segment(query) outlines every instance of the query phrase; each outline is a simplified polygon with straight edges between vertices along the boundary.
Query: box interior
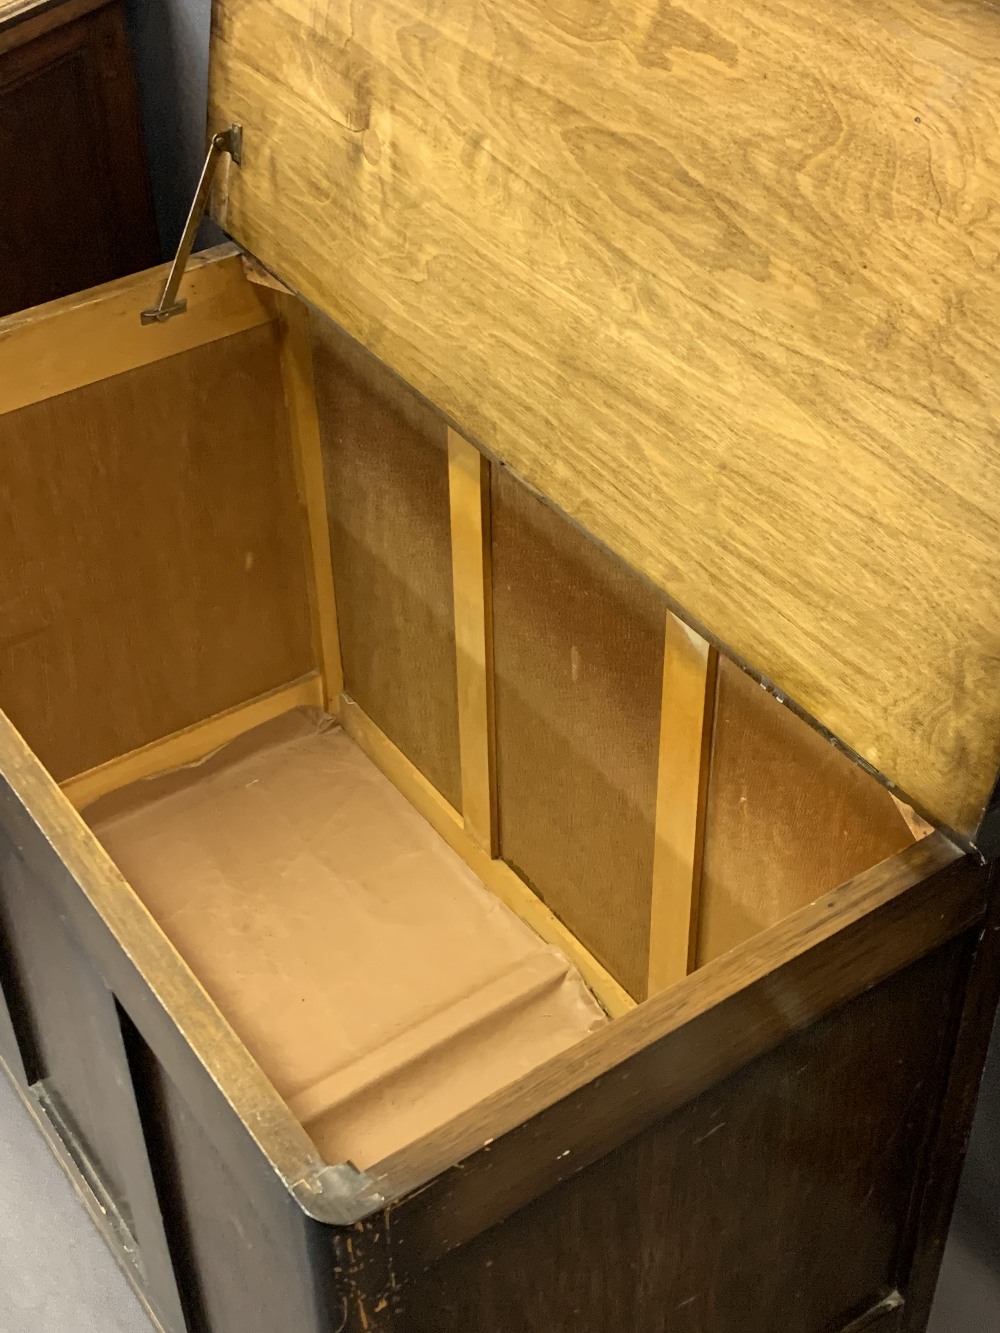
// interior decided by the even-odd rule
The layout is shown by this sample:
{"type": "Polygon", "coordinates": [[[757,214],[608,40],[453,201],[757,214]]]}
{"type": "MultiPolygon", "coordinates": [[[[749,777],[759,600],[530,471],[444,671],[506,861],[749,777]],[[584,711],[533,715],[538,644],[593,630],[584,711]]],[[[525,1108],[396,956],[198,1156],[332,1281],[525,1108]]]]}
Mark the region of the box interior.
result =
{"type": "Polygon", "coordinates": [[[203,761],[160,778],[133,784],[96,802],[85,814],[94,831],[326,1157],[366,1167],[440,1124],[608,1020],[566,957],[545,943],[490,893],[333,720],[316,710],[297,710],[256,728],[203,761]]]}
{"type": "MultiPolygon", "coordinates": [[[[0,660],[0,702],[77,806],[328,1160],[372,1164],[656,992],[651,958],[662,944],[654,903],[664,863],[664,794],[671,776],[667,727],[671,611],[656,591],[498,465],[484,466],[483,507],[491,742],[492,844],[484,849],[468,832],[462,690],[469,668],[455,576],[456,492],[447,424],[334,327],[316,318],[309,333],[343,691],[333,696],[319,629],[325,606],[302,443],[289,386],[289,343],[275,321],[0,416],[0,491],[14,497],[13,556],[0,596],[9,630],[0,660]],[[288,711],[302,702],[328,707],[344,726],[318,711],[288,711]]],[[[687,966],[700,967],[928,831],[891,794],[727,658],[712,658],[706,679],[704,761],[693,782],[699,805],[687,966]]]]}

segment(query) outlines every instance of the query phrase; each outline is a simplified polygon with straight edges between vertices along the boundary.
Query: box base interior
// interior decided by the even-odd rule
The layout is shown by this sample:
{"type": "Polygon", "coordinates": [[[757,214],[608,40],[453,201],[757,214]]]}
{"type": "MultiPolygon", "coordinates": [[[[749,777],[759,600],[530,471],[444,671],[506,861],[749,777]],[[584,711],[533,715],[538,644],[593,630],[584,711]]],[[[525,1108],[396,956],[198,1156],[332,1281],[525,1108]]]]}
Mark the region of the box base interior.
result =
{"type": "Polygon", "coordinates": [[[241,737],[201,763],[119,790],[91,806],[85,815],[97,836],[305,1128],[327,1162],[352,1161],[363,1169],[463,1111],[608,1021],[573,966],[497,900],[336,724],[316,711],[296,710],[241,737]]]}

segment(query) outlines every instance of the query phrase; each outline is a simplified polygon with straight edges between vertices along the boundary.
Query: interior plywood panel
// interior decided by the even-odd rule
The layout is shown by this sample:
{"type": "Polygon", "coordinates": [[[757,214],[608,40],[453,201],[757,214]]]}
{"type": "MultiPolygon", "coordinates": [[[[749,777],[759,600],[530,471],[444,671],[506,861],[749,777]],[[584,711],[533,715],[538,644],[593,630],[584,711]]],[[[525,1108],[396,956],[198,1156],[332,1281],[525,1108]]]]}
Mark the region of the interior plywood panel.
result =
{"type": "Polygon", "coordinates": [[[500,852],[587,947],[637,999],[646,994],[665,609],[655,593],[623,565],[533,495],[505,469],[494,468],[492,492],[494,660],[500,852]]]}
{"type": "Polygon", "coordinates": [[[289,450],[275,332],[267,324],[8,413],[0,419],[0,704],[59,781],[291,681],[313,668],[301,525],[289,450]]]}
{"type": "Polygon", "coordinates": [[[705,825],[697,961],[699,966],[770,926],[847,879],[909,846],[915,838],[888,791],[726,658],[718,663],[716,706],[705,825]]]}
{"type": "Polygon", "coordinates": [[[231,179],[224,212],[228,232],[374,351],[475,439],[650,579],[941,822],[974,832],[1000,765],[1000,628],[995,593],[1000,567],[1000,381],[995,373],[1000,314],[997,118],[1000,99],[1000,12],[994,4],[927,0],[817,4],[817,0],[601,0],[401,0],[360,6],[345,0],[216,0],[212,31],[209,116],[215,129],[239,119],[253,151],[231,179]]]}
{"type": "Polygon", "coordinates": [[[328,508],[345,688],[372,720],[456,808],[462,809],[446,426],[443,421],[371,357],[327,321],[314,321],[316,390],[327,472],[328,508]]]}

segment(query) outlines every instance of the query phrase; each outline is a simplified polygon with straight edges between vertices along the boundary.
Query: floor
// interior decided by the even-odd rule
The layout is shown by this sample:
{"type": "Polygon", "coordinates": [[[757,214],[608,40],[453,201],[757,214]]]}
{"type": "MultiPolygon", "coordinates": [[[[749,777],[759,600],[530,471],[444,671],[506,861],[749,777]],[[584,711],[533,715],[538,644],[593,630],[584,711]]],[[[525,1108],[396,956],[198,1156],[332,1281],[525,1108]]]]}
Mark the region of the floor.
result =
{"type": "MultiPolygon", "coordinates": [[[[0,1075],[0,1330],[4,1333],[149,1333],[150,1325],[126,1281],[6,1080],[0,1075]]],[[[960,1226],[953,1228],[929,1333],[996,1333],[1000,1328],[1000,1256],[994,1254],[992,1266],[973,1237],[962,1235],[960,1226]]]]}
{"type": "Polygon", "coordinates": [[[1000,1256],[994,1253],[991,1262],[986,1253],[988,1247],[975,1238],[964,1238],[959,1227],[953,1225],[939,1282],[929,1333],[996,1333],[1000,1328],[1000,1256]]]}
{"type": "Polygon", "coordinates": [[[0,1330],[4,1333],[150,1333],[151,1326],[130,1287],[6,1078],[0,1073],[0,1330]]]}

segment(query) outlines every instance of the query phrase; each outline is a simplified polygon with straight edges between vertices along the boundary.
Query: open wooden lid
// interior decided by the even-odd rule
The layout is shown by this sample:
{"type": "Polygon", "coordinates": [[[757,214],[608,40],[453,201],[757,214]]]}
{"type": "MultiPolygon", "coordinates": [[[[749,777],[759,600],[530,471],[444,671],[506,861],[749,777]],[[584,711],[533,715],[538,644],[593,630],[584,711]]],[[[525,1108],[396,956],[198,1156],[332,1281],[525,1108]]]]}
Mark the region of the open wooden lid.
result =
{"type": "Polygon", "coordinates": [[[215,0],[210,85],[210,128],[244,125],[243,167],[232,170],[215,215],[235,239],[361,341],[475,438],[633,566],[942,824],[975,839],[1000,765],[1000,618],[996,582],[1000,556],[1000,263],[995,107],[1000,103],[1000,11],[937,0],[874,9],[863,0],[818,7],[814,0],[582,6],[546,0],[396,0],[360,5],[342,0],[215,0]]]}

